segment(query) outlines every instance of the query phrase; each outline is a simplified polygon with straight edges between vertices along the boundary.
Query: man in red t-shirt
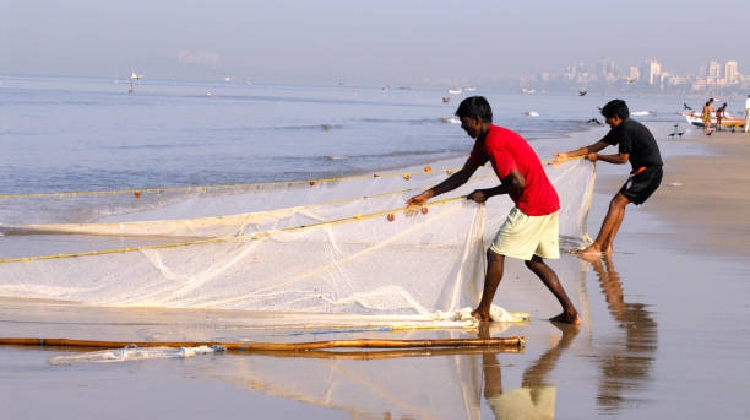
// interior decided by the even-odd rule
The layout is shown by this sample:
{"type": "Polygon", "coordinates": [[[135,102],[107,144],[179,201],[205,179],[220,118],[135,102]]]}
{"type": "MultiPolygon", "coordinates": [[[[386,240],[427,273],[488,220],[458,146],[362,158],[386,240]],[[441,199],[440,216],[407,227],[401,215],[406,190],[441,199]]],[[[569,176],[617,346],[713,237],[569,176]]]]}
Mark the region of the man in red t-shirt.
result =
{"type": "Polygon", "coordinates": [[[503,275],[505,256],[524,259],[527,267],[536,274],[562,305],[563,312],[549,320],[562,323],[581,323],[577,311],[564,290],[555,272],[544,262],[543,258],[559,258],[559,197],[547,176],[537,155],[528,143],[518,133],[492,124],[492,111],[488,102],[483,96],[473,96],[462,100],[455,114],[461,121],[462,127],[475,141],[472,151],[463,168],[439,184],[409,199],[407,205],[422,205],[431,198],[457,188],[467,182],[477,169],[489,161],[501,182],[497,187],[476,190],[466,197],[480,204],[494,195],[507,194],[516,204],[499,230],[487,252],[488,266],[481,301],[471,315],[483,322],[490,321],[490,306],[503,275]]]}

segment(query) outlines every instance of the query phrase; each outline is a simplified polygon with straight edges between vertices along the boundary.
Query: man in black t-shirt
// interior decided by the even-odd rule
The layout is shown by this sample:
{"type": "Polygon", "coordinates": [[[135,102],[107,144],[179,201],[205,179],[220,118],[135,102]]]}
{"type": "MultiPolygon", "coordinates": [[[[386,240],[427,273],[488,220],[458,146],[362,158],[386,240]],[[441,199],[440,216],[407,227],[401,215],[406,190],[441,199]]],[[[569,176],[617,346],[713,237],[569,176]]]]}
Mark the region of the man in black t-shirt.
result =
{"type": "Polygon", "coordinates": [[[595,256],[612,253],[614,239],[624,218],[626,205],[632,203],[638,205],[646,201],[656,190],[662,181],[663,171],[663,163],[658,146],[650,130],[642,124],[630,119],[630,112],[624,100],[612,100],[603,107],[601,112],[611,129],[603,138],[596,143],[571,151],[555,154],[555,162],[561,162],[571,157],[582,156],[592,162],[601,161],[617,164],[631,163],[631,175],[611,201],[608,210],[596,239],[590,246],[577,252],[584,256],[595,256]],[[618,153],[611,155],[600,155],[598,152],[610,145],[619,145],[618,153]]]}

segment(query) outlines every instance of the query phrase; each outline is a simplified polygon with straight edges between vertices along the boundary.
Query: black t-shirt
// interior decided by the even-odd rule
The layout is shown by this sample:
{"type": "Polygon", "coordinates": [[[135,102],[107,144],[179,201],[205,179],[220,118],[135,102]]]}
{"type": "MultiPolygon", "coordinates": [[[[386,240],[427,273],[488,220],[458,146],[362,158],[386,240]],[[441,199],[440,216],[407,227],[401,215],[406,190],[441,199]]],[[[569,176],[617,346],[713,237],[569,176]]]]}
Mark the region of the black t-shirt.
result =
{"type": "Polygon", "coordinates": [[[610,145],[619,145],[619,153],[625,153],[629,154],[629,161],[634,172],[641,167],[663,166],[662,158],[656,141],[648,128],[642,124],[628,118],[623,121],[620,125],[610,130],[601,140],[610,145]]]}

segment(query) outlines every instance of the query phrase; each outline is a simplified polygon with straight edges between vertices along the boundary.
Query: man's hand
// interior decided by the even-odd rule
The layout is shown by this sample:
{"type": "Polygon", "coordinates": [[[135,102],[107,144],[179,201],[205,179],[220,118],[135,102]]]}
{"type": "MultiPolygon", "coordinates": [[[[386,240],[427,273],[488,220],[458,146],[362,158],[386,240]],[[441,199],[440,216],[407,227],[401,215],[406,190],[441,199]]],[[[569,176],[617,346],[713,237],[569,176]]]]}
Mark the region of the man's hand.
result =
{"type": "Polygon", "coordinates": [[[407,217],[417,216],[420,212],[420,207],[423,212],[427,209],[423,206],[429,199],[435,196],[434,192],[431,189],[414,196],[407,200],[407,207],[404,213],[407,217]]]}
{"type": "Polygon", "coordinates": [[[553,166],[557,166],[567,161],[568,157],[566,153],[555,153],[553,159],[551,163],[553,166]]]}
{"type": "Polygon", "coordinates": [[[596,152],[591,152],[586,155],[586,159],[591,162],[596,162],[598,159],[598,153],[596,152]]]}
{"type": "Polygon", "coordinates": [[[432,190],[428,190],[414,196],[407,200],[407,206],[419,206],[423,205],[431,198],[435,196],[432,190]]]}
{"type": "Polygon", "coordinates": [[[469,199],[481,204],[485,202],[487,198],[483,191],[479,190],[475,190],[467,196],[467,199],[469,199]]]}

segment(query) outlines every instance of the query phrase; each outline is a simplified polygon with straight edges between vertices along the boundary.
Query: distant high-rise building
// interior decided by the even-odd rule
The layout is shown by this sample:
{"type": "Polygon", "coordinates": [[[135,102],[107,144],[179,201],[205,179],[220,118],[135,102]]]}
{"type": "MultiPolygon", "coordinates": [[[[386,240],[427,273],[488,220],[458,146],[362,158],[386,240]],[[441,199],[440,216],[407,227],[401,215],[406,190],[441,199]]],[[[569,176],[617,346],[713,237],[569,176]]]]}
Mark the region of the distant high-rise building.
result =
{"type": "Polygon", "coordinates": [[[640,72],[643,79],[643,82],[651,86],[656,84],[660,84],[661,78],[662,68],[661,64],[657,62],[655,58],[652,58],[644,63],[640,72]]]}
{"type": "Polygon", "coordinates": [[[603,58],[598,61],[597,66],[597,76],[602,80],[609,83],[615,81],[617,78],[617,73],[615,63],[613,59],[607,58],[603,58]]]}
{"type": "Polygon", "coordinates": [[[714,60],[711,60],[708,65],[707,73],[707,77],[715,79],[717,79],[721,78],[721,65],[718,61],[714,60]]]}
{"type": "Polygon", "coordinates": [[[563,76],[564,80],[569,82],[575,80],[577,68],[574,66],[568,66],[564,68],[563,72],[563,76]]]}
{"type": "Polygon", "coordinates": [[[630,67],[628,77],[628,83],[633,83],[637,81],[640,77],[640,73],[637,67],[630,67]]]}
{"type": "Polygon", "coordinates": [[[726,61],[724,69],[724,79],[726,84],[735,84],[739,82],[740,76],[739,70],[739,66],[737,61],[726,61]]]}

